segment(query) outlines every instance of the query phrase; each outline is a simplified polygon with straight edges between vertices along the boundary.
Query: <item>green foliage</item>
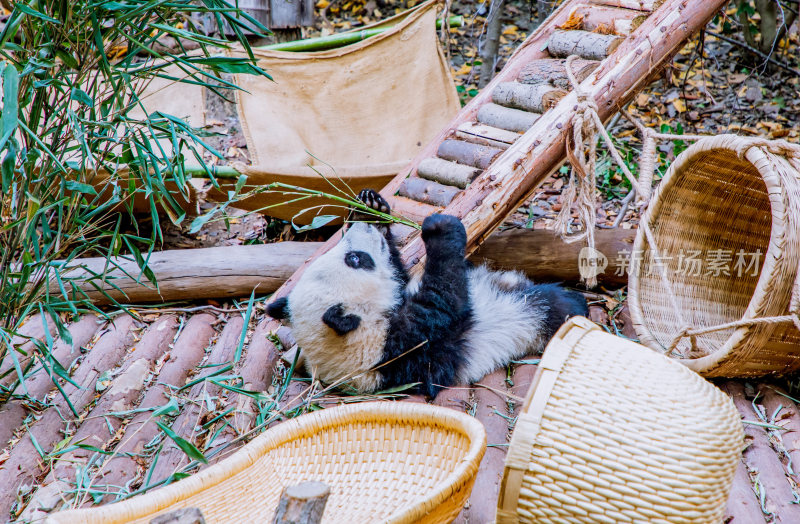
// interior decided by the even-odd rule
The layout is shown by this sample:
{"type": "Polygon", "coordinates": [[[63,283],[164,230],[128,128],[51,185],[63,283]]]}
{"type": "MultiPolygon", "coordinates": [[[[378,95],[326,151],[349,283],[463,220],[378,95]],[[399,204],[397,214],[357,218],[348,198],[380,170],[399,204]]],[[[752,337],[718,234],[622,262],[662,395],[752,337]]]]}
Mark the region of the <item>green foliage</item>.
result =
{"type": "MultiPolygon", "coordinates": [[[[203,134],[168,112],[147,113],[139,97],[152,79],[163,78],[206,86],[219,92],[236,88],[219,75],[234,72],[269,76],[258,67],[242,31],[245,26],[262,33],[266,29],[226,0],[131,0],[115,1],[77,0],[31,0],[16,2],[0,37],[3,103],[0,130],[0,354],[4,370],[13,362],[18,381],[26,372],[12,338],[24,319],[36,311],[57,325],[60,335],[70,341],[61,319],[94,308],[77,283],[90,280],[97,288],[104,274],[90,274],[80,265],[80,256],[108,256],[107,270],[113,268],[113,255],[135,260],[141,269],[138,279],[156,284],[154,274],[146,267],[149,255],[161,240],[159,210],[176,223],[182,222],[188,195],[184,153],[203,165],[203,134]],[[243,57],[223,56],[229,42],[202,34],[199,25],[200,16],[207,16],[221,30],[225,24],[244,50],[243,57]],[[134,199],[147,203],[153,227],[143,234],[133,213],[134,199]],[[177,51],[165,55],[156,44],[166,37],[179,38],[177,51]]],[[[50,337],[38,347],[45,357],[53,341],[50,337]]],[[[48,368],[47,358],[38,359],[48,368]]]]}

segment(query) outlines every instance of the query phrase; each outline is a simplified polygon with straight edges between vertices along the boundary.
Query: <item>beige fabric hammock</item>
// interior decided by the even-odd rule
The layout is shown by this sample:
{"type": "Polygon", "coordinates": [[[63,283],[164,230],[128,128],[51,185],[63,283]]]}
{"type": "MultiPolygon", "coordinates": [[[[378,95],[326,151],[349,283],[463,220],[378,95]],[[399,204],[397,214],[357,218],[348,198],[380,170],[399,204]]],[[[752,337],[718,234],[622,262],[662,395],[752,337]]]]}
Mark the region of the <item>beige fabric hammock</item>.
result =
{"type": "MultiPolygon", "coordinates": [[[[252,75],[240,74],[234,79],[243,90],[237,93],[239,116],[253,165],[238,164],[236,168],[249,176],[244,191],[276,182],[329,193],[357,192],[364,188],[381,188],[409,163],[414,156],[445,127],[460,109],[458,94],[437,37],[435,23],[438,0],[430,0],[417,7],[363,29],[393,26],[385,32],[349,46],[318,52],[290,52],[253,49],[260,65],[275,81],[252,75]]],[[[205,106],[203,87],[154,78],[142,96],[143,103],[149,112],[159,110],[184,119],[196,128],[211,125],[205,106]]],[[[235,206],[304,224],[310,223],[316,215],[344,215],[344,208],[320,205],[331,202],[317,197],[287,203],[298,198],[276,190],[253,195],[235,206]]],[[[236,181],[220,181],[220,190],[213,189],[208,195],[209,199],[225,202],[236,181]]],[[[176,76],[183,76],[178,67],[172,67],[169,72],[176,76]]],[[[166,151],[172,150],[169,141],[162,141],[166,151]]],[[[140,207],[148,208],[143,198],[140,207]]],[[[188,163],[196,163],[188,154],[188,163]]]]}
{"type": "MultiPolygon", "coordinates": [[[[264,185],[276,181],[327,192],[336,192],[316,171],[323,171],[326,176],[342,179],[355,193],[366,187],[381,188],[446,126],[461,107],[448,66],[438,42],[435,25],[437,1],[431,0],[380,25],[399,20],[398,24],[383,33],[355,44],[332,50],[300,53],[264,50],[254,50],[260,65],[273,77],[274,82],[250,75],[237,75],[237,84],[245,90],[237,93],[239,114],[253,166],[247,166],[248,185],[264,185]]],[[[339,208],[309,209],[324,202],[319,198],[268,209],[265,214],[290,219],[303,209],[310,211],[296,218],[296,222],[307,223],[317,214],[343,214],[339,208]]],[[[242,207],[258,209],[292,197],[269,191],[246,200],[242,207]]]]}

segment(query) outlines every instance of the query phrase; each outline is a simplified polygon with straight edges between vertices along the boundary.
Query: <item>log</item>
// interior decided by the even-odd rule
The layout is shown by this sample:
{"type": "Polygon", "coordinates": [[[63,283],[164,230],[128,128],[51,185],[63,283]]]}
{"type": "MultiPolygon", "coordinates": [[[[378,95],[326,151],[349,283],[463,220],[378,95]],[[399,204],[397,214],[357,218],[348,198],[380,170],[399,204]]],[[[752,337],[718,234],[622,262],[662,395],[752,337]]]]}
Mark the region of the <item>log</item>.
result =
{"type": "Polygon", "coordinates": [[[433,181],[446,186],[452,186],[461,189],[465,188],[480,174],[482,170],[477,168],[464,165],[451,161],[440,158],[430,158],[421,162],[418,168],[418,174],[420,178],[433,181]]]}
{"type": "Polygon", "coordinates": [[[398,191],[399,195],[430,205],[442,207],[447,206],[455,197],[460,192],[459,188],[440,184],[436,182],[416,177],[405,179],[398,191]]]}
{"type": "Polygon", "coordinates": [[[486,125],[509,131],[523,133],[527,131],[538,119],[541,116],[538,114],[506,107],[492,103],[487,103],[480,108],[477,112],[477,121],[486,125]]]}
{"type": "Polygon", "coordinates": [[[612,29],[616,35],[628,35],[642,24],[647,18],[648,14],[635,10],[606,6],[590,4],[581,4],[574,8],[573,13],[583,19],[583,25],[582,29],[593,32],[603,32],[602,30],[612,29]]]}
{"type": "MultiPolygon", "coordinates": [[[[215,317],[204,312],[192,316],[186,323],[159,374],[147,391],[139,407],[146,409],[152,409],[166,405],[173,396],[170,386],[177,388],[184,384],[189,373],[202,359],[215,331],[211,324],[215,321],[215,317]]],[[[152,416],[152,411],[142,411],[134,416],[128,424],[113,457],[103,463],[98,470],[95,484],[99,492],[104,486],[111,500],[116,499],[115,490],[119,490],[121,486],[129,486],[130,481],[135,479],[140,466],[136,456],[143,452],[146,445],[156,437],[160,431],[152,416]]]]}
{"type": "Polygon", "coordinates": [[[442,142],[437,151],[437,156],[443,159],[471,166],[483,170],[489,167],[493,160],[504,151],[499,148],[479,145],[466,141],[449,139],[442,142]]]}
{"type": "MultiPolygon", "coordinates": [[[[295,267],[286,265],[283,261],[288,258],[293,260],[306,259],[313,254],[315,247],[302,242],[283,242],[262,245],[256,250],[238,252],[236,257],[231,256],[233,246],[206,248],[202,250],[203,256],[198,256],[198,250],[173,250],[154,253],[150,258],[149,267],[158,277],[158,291],[143,278],[138,283],[127,275],[138,277],[141,272],[134,261],[119,257],[112,259],[118,268],[110,269],[103,287],[106,293],[117,300],[133,303],[144,302],[242,296],[256,289],[260,295],[276,290],[291,274],[295,267]],[[217,278],[208,279],[208,267],[213,266],[217,278]],[[225,284],[232,280],[238,282],[235,291],[225,284]],[[197,282],[202,280],[203,286],[198,289],[197,282]],[[249,289],[245,294],[240,291],[245,288],[249,289]]],[[[107,261],[103,258],[87,258],[74,261],[84,269],[76,269],[69,274],[75,278],[80,274],[101,273],[107,261]]],[[[80,286],[96,304],[106,304],[109,300],[89,283],[80,286]]]]}
{"type": "Polygon", "coordinates": [[[492,146],[504,150],[508,148],[520,135],[517,133],[475,122],[469,122],[460,125],[456,132],[456,137],[476,144],[492,146]]]}
{"type": "MultiPolygon", "coordinates": [[[[518,81],[525,84],[550,84],[561,89],[567,90],[571,89],[571,85],[568,79],[566,71],[566,60],[549,58],[534,61],[527,65],[520,73],[518,77],[518,81]]],[[[578,59],[573,61],[572,67],[572,71],[578,81],[581,82],[587,78],[599,65],[599,61],[593,60],[578,59]]]]}
{"type": "MultiPolygon", "coordinates": [[[[394,216],[404,217],[417,223],[421,223],[426,217],[441,210],[442,206],[435,206],[397,195],[393,195],[386,198],[390,205],[394,216]]],[[[411,227],[400,224],[393,224],[392,228],[395,233],[396,238],[404,238],[407,234],[400,234],[396,231],[401,228],[406,232],[417,231],[411,227]]]]}
{"type": "MultiPolygon", "coordinates": [[[[551,231],[517,229],[497,233],[487,238],[481,246],[469,259],[475,264],[486,263],[495,268],[502,269],[516,269],[524,271],[534,281],[543,280],[576,283],[580,281],[578,261],[579,252],[583,247],[581,243],[566,244],[551,231]]],[[[631,251],[636,230],[615,229],[599,229],[595,231],[596,249],[606,256],[609,264],[605,271],[598,275],[598,280],[607,286],[621,286],[627,284],[627,275],[620,266],[620,260],[631,251]]]]}
{"type": "MultiPolygon", "coordinates": [[[[152,288],[143,286],[136,292],[137,302],[155,302],[181,300],[188,296],[199,298],[216,298],[219,289],[225,289],[226,295],[240,297],[249,295],[253,288],[253,283],[269,273],[264,284],[256,288],[261,295],[272,292],[279,287],[278,275],[290,275],[323,244],[318,242],[282,242],[268,245],[228,246],[223,257],[220,248],[204,248],[158,252],[151,255],[151,263],[160,286],[160,293],[152,288]],[[179,288],[162,284],[181,272],[180,268],[161,262],[179,258],[189,261],[195,278],[185,280],[179,288]],[[228,268],[237,260],[243,261],[242,266],[237,273],[231,273],[228,268]],[[261,260],[261,265],[256,264],[255,260],[261,260]]],[[[578,269],[578,253],[582,247],[581,243],[566,244],[552,232],[545,230],[515,229],[494,234],[487,238],[471,259],[475,263],[487,263],[498,269],[515,269],[523,271],[532,279],[575,283],[580,281],[578,269]]],[[[619,272],[621,258],[630,252],[636,230],[618,229],[596,229],[596,248],[607,256],[610,265],[598,278],[606,285],[620,286],[627,284],[627,274],[619,272]]],[[[391,196],[389,200],[395,215],[401,215],[421,222],[426,216],[441,211],[441,207],[421,203],[405,197],[391,196]]],[[[396,223],[391,227],[401,248],[416,230],[396,223]]],[[[114,282],[121,288],[134,289],[138,284],[132,279],[120,275],[114,282]]],[[[100,265],[104,258],[84,259],[87,265],[100,265]]]]}
{"type": "Polygon", "coordinates": [[[468,522],[492,522],[496,513],[497,501],[507,452],[508,422],[495,411],[507,416],[506,399],[504,394],[506,390],[506,368],[495,371],[482,379],[479,384],[487,386],[491,389],[475,385],[476,417],[484,425],[487,435],[487,448],[477,473],[469,503],[469,508],[466,512],[468,522]]]}
{"type": "MultiPolygon", "coordinates": [[[[39,448],[45,453],[52,451],[55,445],[63,439],[64,417],[70,415],[70,409],[65,400],[59,396],[55,399],[54,406],[46,410],[11,449],[9,457],[0,467],[0,485],[4,487],[0,492],[0,514],[7,514],[16,497],[17,491],[22,484],[31,484],[40,473],[39,448]]],[[[134,341],[133,333],[134,319],[128,316],[117,317],[109,326],[107,330],[93,346],[72,376],[73,381],[80,386],[78,388],[67,382],[63,388],[78,414],[83,411],[95,397],[95,384],[102,373],[116,366],[134,341]]]]}
{"type": "Polygon", "coordinates": [[[149,524],[205,524],[206,522],[200,509],[193,507],[180,509],[157,516],[150,520],[149,524]]]}
{"type": "Polygon", "coordinates": [[[744,462],[740,460],[737,467],[725,511],[725,516],[722,521],[727,524],[766,524],[765,516],[761,510],[759,501],[754,491],[744,462]]]}
{"type": "MultiPolygon", "coordinates": [[[[769,511],[777,514],[778,518],[777,522],[800,522],[800,506],[792,503],[794,499],[791,487],[785,475],[784,466],[770,445],[768,436],[764,428],[744,423],[745,437],[745,442],[749,444],[743,453],[743,460],[748,470],[757,474],[764,493],[764,501],[763,506],[769,511]]],[[[758,417],[754,411],[750,401],[745,396],[743,383],[732,381],[724,382],[724,388],[745,420],[758,421],[758,417]]]]}
{"type": "MultiPolygon", "coordinates": [[[[72,442],[78,442],[101,449],[108,449],[108,444],[116,438],[116,434],[122,425],[124,418],[112,414],[135,409],[141,393],[148,381],[153,363],[162,357],[177,332],[177,318],[167,314],[149,326],[142,338],[125,358],[119,368],[119,372],[72,436],[72,442]]],[[[57,481],[67,481],[75,476],[75,468],[84,468],[96,451],[81,448],[77,448],[58,457],[41,487],[57,481]]],[[[36,501],[38,491],[32,498],[36,501]]]]}
{"type": "Polygon", "coordinates": [[[284,488],[280,497],[273,524],[317,524],[321,521],[330,492],[330,488],[322,482],[310,481],[284,488]]]}
{"type": "Polygon", "coordinates": [[[555,105],[567,94],[566,90],[553,87],[547,84],[524,84],[517,82],[506,82],[497,86],[492,93],[492,100],[496,104],[532,112],[542,113],[555,105]]]}
{"type": "MultiPolygon", "coordinates": [[[[18,335],[12,337],[11,344],[15,349],[15,356],[24,374],[30,363],[36,347],[35,341],[45,341],[47,331],[52,337],[56,332],[56,326],[54,321],[46,315],[34,314],[18,329],[18,335]]],[[[14,383],[19,381],[19,377],[15,369],[14,360],[11,355],[7,354],[5,343],[0,350],[0,385],[10,388],[14,383]]],[[[5,400],[6,396],[1,396],[0,401],[5,400]]]]}
{"type": "Polygon", "coordinates": [[[776,413],[776,421],[770,421],[784,428],[780,436],[784,447],[792,461],[796,482],[800,480],[800,434],[800,411],[794,401],[783,395],[784,391],[772,384],[763,384],[758,388],[761,394],[760,401],[769,417],[776,413]]]}
{"type": "Polygon", "coordinates": [[[565,58],[571,55],[577,55],[588,60],[602,60],[612,53],[622,42],[624,38],[619,36],[602,34],[579,30],[555,30],[548,40],[547,48],[552,56],[565,58]]]}
{"type": "MultiPolygon", "coordinates": [[[[237,315],[229,318],[208,357],[203,369],[199,371],[198,378],[220,368],[224,365],[232,362],[242,332],[243,320],[241,316],[237,315]]],[[[185,453],[171,441],[164,445],[156,463],[152,468],[151,477],[154,483],[168,478],[180,468],[188,463],[185,453]]],[[[171,429],[179,436],[193,443],[197,443],[195,428],[205,410],[204,403],[188,402],[182,406],[181,411],[172,424],[171,429]]],[[[194,399],[212,397],[221,393],[219,386],[201,381],[192,386],[187,394],[187,398],[194,399]]]]}
{"type": "Polygon", "coordinates": [[[594,3],[605,6],[614,7],[644,11],[653,11],[663,4],[665,0],[593,0],[594,3]]]}

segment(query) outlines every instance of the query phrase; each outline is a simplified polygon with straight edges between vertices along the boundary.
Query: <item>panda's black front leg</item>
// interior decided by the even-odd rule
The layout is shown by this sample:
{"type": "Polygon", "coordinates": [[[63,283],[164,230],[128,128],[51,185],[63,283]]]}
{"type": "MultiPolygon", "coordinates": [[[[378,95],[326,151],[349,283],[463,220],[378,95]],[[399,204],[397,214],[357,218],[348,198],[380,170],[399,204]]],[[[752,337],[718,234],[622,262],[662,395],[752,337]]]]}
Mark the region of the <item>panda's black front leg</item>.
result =
{"type": "Polygon", "coordinates": [[[425,219],[422,229],[422,237],[425,244],[427,261],[419,289],[416,293],[408,297],[404,304],[392,315],[385,348],[384,365],[381,369],[385,387],[401,385],[413,382],[422,382],[421,389],[430,396],[434,396],[440,388],[453,385],[457,371],[464,358],[463,352],[462,335],[470,327],[471,311],[467,271],[468,267],[465,259],[466,233],[462,224],[457,218],[447,215],[435,214],[425,219]]]}
{"type": "MultiPolygon", "coordinates": [[[[390,259],[393,266],[398,277],[403,283],[407,283],[409,279],[406,269],[403,265],[396,241],[390,227],[391,223],[383,221],[380,218],[353,208],[349,220],[368,222],[372,223],[381,230],[386,240],[390,255],[390,259]]],[[[391,214],[391,208],[388,202],[376,191],[372,189],[364,189],[358,193],[358,200],[363,203],[368,207],[386,214],[391,214]]]]}

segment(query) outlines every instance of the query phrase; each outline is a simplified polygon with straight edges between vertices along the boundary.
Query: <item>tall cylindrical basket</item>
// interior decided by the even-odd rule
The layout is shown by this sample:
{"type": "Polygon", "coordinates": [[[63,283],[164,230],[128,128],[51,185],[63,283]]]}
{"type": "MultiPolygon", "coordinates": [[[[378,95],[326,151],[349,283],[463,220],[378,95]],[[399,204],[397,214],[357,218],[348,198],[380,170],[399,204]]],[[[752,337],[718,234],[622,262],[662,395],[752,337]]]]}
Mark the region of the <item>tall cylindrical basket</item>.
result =
{"type": "Polygon", "coordinates": [[[721,522],[744,440],[741,419],[728,396],[681,364],[628,340],[608,334],[586,319],[578,316],[565,323],[548,345],[515,426],[507,456],[496,518],[497,524],[582,522],[612,524],[634,522],[706,523],[721,522]]]}
{"type": "Polygon", "coordinates": [[[634,326],[642,343],[678,359],[688,367],[708,377],[738,377],[790,372],[800,369],[800,331],[796,328],[798,307],[797,276],[800,259],[800,147],[784,142],[723,135],[700,140],[678,156],[668,171],[649,204],[635,239],[630,266],[628,301],[634,326]]]}

